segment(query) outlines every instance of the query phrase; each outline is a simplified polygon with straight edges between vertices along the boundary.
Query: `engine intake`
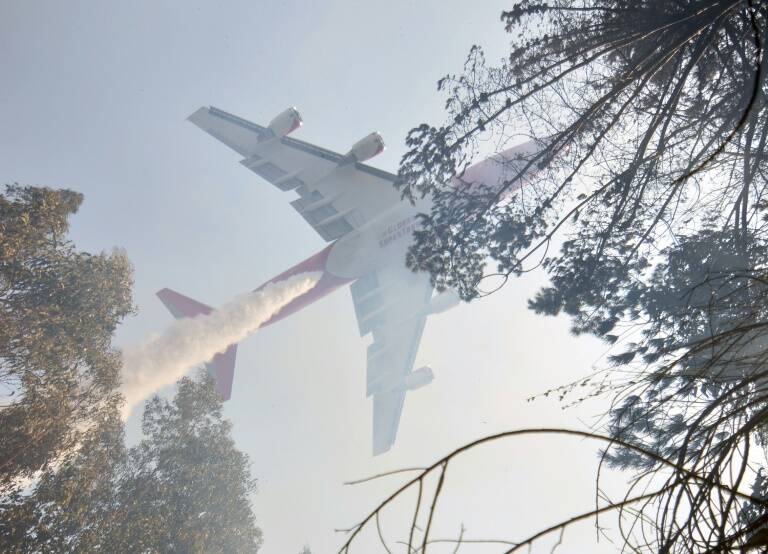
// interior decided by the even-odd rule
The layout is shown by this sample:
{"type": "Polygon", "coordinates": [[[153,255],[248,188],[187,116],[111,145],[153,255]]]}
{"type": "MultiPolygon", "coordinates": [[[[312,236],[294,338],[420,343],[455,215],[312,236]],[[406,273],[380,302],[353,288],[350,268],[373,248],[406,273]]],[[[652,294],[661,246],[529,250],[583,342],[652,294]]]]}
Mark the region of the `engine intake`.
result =
{"type": "Polygon", "coordinates": [[[444,312],[458,305],[461,299],[456,291],[452,289],[448,289],[432,297],[428,310],[428,314],[436,314],[444,312]]]}
{"type": "Polygon", "coordinates": [[[432,382],[434,378],[434,374],[430,366],[424,366],[412,372],[405,377],[404,384],[406,390],[414,390],[425,386],[432,382]]]}
{"type": "Polygon", "coordinates": [[[295,130],[302,125],[303,121],[299,113],[296,108],[291,107],[285,110],[273,118],[267,127],[273,134],[276,138],[282,138],[295,130]]]}
{"type": "Polygon", "coordinates": [[[350,163],[363,162],[383,152],[385,148],[385,144],[383,139],[379,133],[373,132],[355,143],[350,150],[344,157],[340,163],[343,165],[350,163]]]}

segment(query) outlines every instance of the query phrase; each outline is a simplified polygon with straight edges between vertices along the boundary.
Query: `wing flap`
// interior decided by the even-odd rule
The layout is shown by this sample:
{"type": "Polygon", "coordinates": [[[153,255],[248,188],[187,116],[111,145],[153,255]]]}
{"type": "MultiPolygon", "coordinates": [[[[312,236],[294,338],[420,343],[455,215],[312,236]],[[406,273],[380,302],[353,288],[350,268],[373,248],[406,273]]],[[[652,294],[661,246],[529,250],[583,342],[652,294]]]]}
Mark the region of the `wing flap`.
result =
{"type": "Polygon", "coordinates": [[[361,337],[371,333],[373,340],[367,349],[366,396],[373,396],[373,451],[376,456],[390,449],[395,440],[407,389],[406,378],[411,373],[422,334],[425,326],[427,309],[432,295],[432,289],[428,275],[414,274],[403,266],[384,268],[361,278],[350,286],[361,337]]]}
{"type": "Polygon", "coordinates": [[[241,164],[282,191],[294,191],[299,197],[290,203],[324,240],[333,241],[359,227],[400,201],[400,195],[392,186],[397,176],[364,164],[343,164],[344,156],[309,143],[288,137],[276,138],[268,129],[218,109],[202,107],[189,117],[190,121],[243,156],[241,164]]]}

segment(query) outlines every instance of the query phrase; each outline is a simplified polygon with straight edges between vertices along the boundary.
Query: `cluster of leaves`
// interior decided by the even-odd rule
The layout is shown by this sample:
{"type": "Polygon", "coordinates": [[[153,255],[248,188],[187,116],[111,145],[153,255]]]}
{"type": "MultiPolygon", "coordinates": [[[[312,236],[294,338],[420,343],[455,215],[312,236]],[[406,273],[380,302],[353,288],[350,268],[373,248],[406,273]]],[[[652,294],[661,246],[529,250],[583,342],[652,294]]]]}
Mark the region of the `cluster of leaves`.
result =
{"type": "MultiPolygon", "coordinates": [[[[438,86],[447,93],[448,122],[438,127],[423,125],[411,130],[400,173],[402,194],[413,199],[427,195],[433,202],[406,260],[411,268],[430,272],[437,287],[455,287],[466,300],[482,295],[482,277],[496,272],[509,277],[541,264],[552,280],[529,304],[537,313],[570,315],[575,333],[591,333],[616,346],[611,371],[620,378],[607,426],[613,436],[709,478],[707,487],[680,470],[665,476],[661,494],[632,515],[640,527],[650,521],[656,530],[653,541],[643,534],[638,547],[664,551],[719,551],[739,543],[768,521],[764,506],[747,507],[718,485],[735,489],[758,474],[750,465],[750,443],[763,441],[767,407],[768,239],[765,216],[768,67],[765,54],[768,25],[768,4],[751,0],[682,0],[677,2],[556,0],[546,3],[522,0],[501,16],[513,39],[509,56],[499,67],[488,66],[479,47],[472,48],[462,75],[445,77],[438,86]],[[483,187],[467,178],[469,160],[491,143],[508,172],[503,182],[483,187]],[[523,135],[537,146],[522,153],[504,149],[523,135]],[[561,246],[558,255],[547,251],[555,239],[561,246]],[[513,197],[508,192],[525,183],[513,197]]],[[[630,448],[608,448],[604,461],[640,471],[638,478],[657,478],[658,462],[630,448]]]]}
{"type": "Polygon", "coordinates": [[[80,441],[82,433],[98,420],[102,412],[116,406],[120,400],[116,391],[119,383],[120,357],[111,347],[112,335],[119,321],[131,312],[131,266],[125,254],[119,251],[94,255],[78,251],[66,237],[69,216],[76,212],[82,201],[82,196],[72,191],[30,187],[9,186],[0,198],[0,403],[0,491],[7,490],[21,479],[28,478],[80,441]]]}
{"type": "Polygon", "coordinates": [[[111,347],[112,336],[119,321],[131,312],[131,266],[123,252],[94,255],[79,251],[66,237],[69,217],[77,211],[83,196],[72,191],[10,185],[0,197],[0,410],[0,551],[8,552],[256,552],[262,540],[248,500],[255,484],[250,475],[247,457],[234,447],[229,422],[222,418],[221,401],[209,376],[197,381],[183,378],[173,403],[155,398],[146,406],[143,421],[144,438],[136,447],[125,449],[120,411],[120,354],[111,347]]]}
{"type": "Polygon", "coordinates": [[[401,161],[399,186],[407,198],[430,195],[435,207],[425,217],[408,261],[414,269],[430,271],[438,284],[458,288],[467,299],[477,294],[477,276],[484,274],[489,255],[503,274],[521,272],[535,251],[540,251],[569,220],[582,230],[581,252],[585,263],[575,265],[585,275],[594,264],[613,258],[624,261],[672,233],[681,233],[702,221],[730,225],[736,233],[751,224],[761,200],[765,169],[764,147],[768,134],[762,42],[765,32],[766,4],[737,0],[662,2],[628,1],[579,2],[563,0],[546,4],[520,2],[502,17],[514,38],[509,59],[499,67],[488,67],[479,48],[473,47],[462,75],[445,77],[438,86],[448,94],[449,121],[438,128],[424,124],[410,131],[407,141],[410,148],[401,161]],[[519,140],[526,135],[540,145],[534,152],[511,159],[508,179],[481,194],[462,194],[467,185],[457,181],[485,140],[495,140],[497,149],[506,142],[519,140]],[[529,184],[511,200],[504,194],[524,176],[529,184]]]}
{"type": "Polygon", "coordinates": [[[122,424],[115,409],[107,415],[88,434],[80,447],[63,461],[57,471],[46,472],[30,494],[15,493],[0,506],[0,545],[4,552],[176,552],[202,553],[256,552],[261,544],[261,533],[255,523],[248,496],[256,485],[250,476],[247,457],[236,449],[230,435],[230,423],[222,418],[221,401],[211,378],[204,374],[200,380],[182,379],[173,402],[154,397],[145,408],[142,427],[146,438],[130,449],[124,449],[122,424]]]}

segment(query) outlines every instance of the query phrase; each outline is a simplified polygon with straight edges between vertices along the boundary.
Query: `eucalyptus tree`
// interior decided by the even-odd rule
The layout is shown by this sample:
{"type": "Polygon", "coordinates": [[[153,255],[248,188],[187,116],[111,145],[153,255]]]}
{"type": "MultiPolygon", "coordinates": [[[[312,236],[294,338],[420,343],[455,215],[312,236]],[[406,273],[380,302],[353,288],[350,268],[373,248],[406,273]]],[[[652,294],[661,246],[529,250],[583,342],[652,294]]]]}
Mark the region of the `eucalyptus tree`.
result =
{"type": "MultiPolygon", "coordinates": [[[[115,528],[128,523],[120,519],[121,492],[118,487],[126,457],[123,441],[123,425],[116,408],[102,413],[97,420],[82,436],[78,448],[71,450],[58,460],[57,465],[41,471],[36,480],[23,491],[14,491],[0,500],[0,550],[9,553],[35,552],[39,553],[121,551],[113,537],[115,528]]],[[[142,536],[146,530],[138,520],[134,525],[137,533],[142,536]]]]}
{"type": "Polygon", "coordinates": [[[122,251],[95,254],[79,251],[67,237],[69,219],[78,209],[84,197],[73,191],[33,187],[7,186],[0,196],[0,404],[0,493],[9,491],[76,445],[90,426],[120,401],[118,393],[120,356],[111,346],[112,335],[119,321],[131,312],[131,265],[122,251]]]}
{"type": "Polygon", "coordinates": [[[251,476],[248,456],[237,449],[231,434],[232,424],[222,416],[222,401],[211,377],[203,371],[198,381],[187,377],[180,379],[175,397],[171,402],[155,396],[146,404],[142,421],[143,441],[129,450],[124,472],[117,486],[119,493],[119,525],[113,534],[119,551],[129,551],[209,553],[256,552],[261,544],[261,531],[256,525],[249,497],[257,485],[251,476]]]}
{"type": "Polygon", "coordinates": [[[86,433],[79,448],[69,453],[56,469],[43,472],[31,491],[13,495],[0,504],[0,549],[4,552],[93,552],[210,553],[257,552],[261,544],[261,531],[256,525],[250,499],[256,483],[251,477],[247,456],[237,449],[231,436],[231,424],[221,415],[222,402],[207,374],[200,379],[182,378],[173,401],[154,398],[148,402],[142,418],[143,440],[127,450],[123,444],[123,426],[116,409],[102,415],[101,420],[86,433]]]}
{"type": "Polygon", "coordinates": [[[235,448],[230,423],[222,417],[221,402],[210,378],[182,379],[173,402],[155,398],[148,403],[143,416],[143,441],[126,450],[120,413],[120,353],[110,346],[117,324],[131,312],[131,266],[124,252],[91,254],[77,250],[67,236],[69,219],[83,202],[81,193],[37,187],[8,186],[0,197],[0,471],[0,551],[9,552],[257,552],[262,538],[249,501],[256,482],[251,478],[247,456],[235,448]]]}
{"type": "MultiPolygon", "coordinates": [[[[506,279],[542,266],[552,281],[529,302],[532,309],[548,316],[564,313],[572,318],[574,333],[591,333],[614,345],[611,370],[591,378],[594,393],[615,394],[607,425],[613,436],[687,468],[662,475],[658,461],[629,448],[610,448],[603,454],[609,463],[636,470],[639,479],[662,480],[661,492],[632,514],[635,525],[626,538],[635,546],[665,551],[721,551],[739,544],[768,522],[765,505],[749,504],[719,487],[725,482],[733,491],[756,477],[754,443],[764,444],[768,345],[768,276],[766,174],[768,127],[766,44],[768,4],[754,0],[682,0],[674,2],[635,0],[556,0],[545,3],[522,0],[500,16],[512,40],[508,57],[490,65],[479,47],[472,47],[462,73],[443,77],[437,87],[446,94],[447,121],[440,125],[422,124],[409,132],[398,183],[405,197],[432,196],[433,210],[424,216],[406,261],[412,269],[430,272],[437,287],[455,287],[466,300],[484,295],[489,275],[506,279]],[[522,140],[533,140],[539,147],[498,160],[509,165],[508,180],[493,186],[464,182],[463,172],[478,154],[501,151],[522,140]],[[642,528],[650,521],[654,530],[652,540],[642,528]]],[[[562,389],[564,395],[580,389],[589,379],[562,389]]]]}

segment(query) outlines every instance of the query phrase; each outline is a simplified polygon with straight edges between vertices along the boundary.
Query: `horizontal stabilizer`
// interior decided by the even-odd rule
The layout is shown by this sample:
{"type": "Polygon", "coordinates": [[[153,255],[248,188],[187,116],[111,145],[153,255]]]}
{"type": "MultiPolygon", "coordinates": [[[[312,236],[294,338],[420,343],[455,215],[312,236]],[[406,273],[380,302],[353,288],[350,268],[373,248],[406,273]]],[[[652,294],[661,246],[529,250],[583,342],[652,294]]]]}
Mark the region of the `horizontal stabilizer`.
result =
{"type": "MultiPolygon", "coordinates": [[[[232,343],[224,352],[216,354],[212,360],[204,365],[215,381],[217,390],[224,401],[230,400],[235,365],[237,345],[232,343]]],[[[176,319],[188,318],[211,313],[213,309],[206,305],[167,288],[157,291],[157,295],[166,307],[176,319]]]]}
{"type": "Polygon", "coordinates": [[[156,293],[159,298],[176,319],[198,316],[196,315],[206,315],[212,312],[212,308],[167,288],[164,288],[156,293]]]}

